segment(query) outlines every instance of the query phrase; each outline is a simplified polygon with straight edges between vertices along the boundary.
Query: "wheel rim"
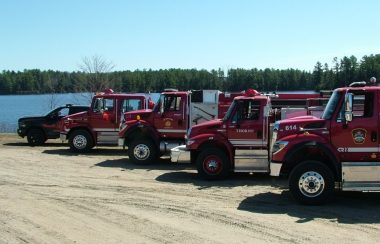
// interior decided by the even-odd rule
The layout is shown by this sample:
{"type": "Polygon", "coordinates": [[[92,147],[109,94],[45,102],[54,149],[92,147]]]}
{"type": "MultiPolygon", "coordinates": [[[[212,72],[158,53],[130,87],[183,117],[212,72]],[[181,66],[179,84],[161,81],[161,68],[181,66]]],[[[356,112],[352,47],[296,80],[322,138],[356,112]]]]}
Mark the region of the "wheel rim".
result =
{"type": "Polygon", "coordinates": [[[149,158],[150,154],[150,150],[148,146],[144,144],[139,144],[134,147],[134,157],[138,160],[144,160],[148,158],[149,158]]]}
{"type": "Polygon", "coordinates": [[[81,135],[78,135],[74,137],[73,142],[74,147],[78,149],[84,149],[87,145],[87,138],[85,136],[81,135]]]}
{"type": "Polygon", "coordinates": [[[299,188],[302,194],[306,196],[307,197],[316,197],[320,195],[323,192],[325,185],[324,179],[321,174],[318,173],[313,171],[310,171],[306,172],[302,175],[301,176],[298,183],[299,183],[299,188]]]}
{"type": "Polygon", "coordinates": [[[209,174],[219,174],[222,169],[222,160],[218,157],[214,155],[210,155],[205,158],[203,162],[203,167],[205,171],[209,174]]]}

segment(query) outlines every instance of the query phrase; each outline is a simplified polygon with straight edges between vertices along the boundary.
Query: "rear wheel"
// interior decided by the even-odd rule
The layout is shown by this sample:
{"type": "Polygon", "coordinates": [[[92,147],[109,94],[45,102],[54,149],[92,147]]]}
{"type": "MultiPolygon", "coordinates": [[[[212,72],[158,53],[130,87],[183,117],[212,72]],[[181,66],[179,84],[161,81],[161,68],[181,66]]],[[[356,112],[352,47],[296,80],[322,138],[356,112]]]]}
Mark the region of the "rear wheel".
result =
{"type": "Polygon", "coordinates": [[[34,146],[43,145],[46,140],[46,138],[44,132],[40,129],[32,129],[28,132],[27,136],[27,140],[29,144],[29,145],[34,146]]]}
{"type": "Polygon", "coordinates": [[[206,148],[199,154],[196,160],[197,170],[200,177],[207,180],[214,180],[223,179],[227,177],[230,172],[230,164],[226,155],[223,151],[217,148],[206,148]]]}
{"type": "Polygon", "coordinates": [[[329,198],[332,194],[334,189],[334,177],[332,171],[324,164],[318,161],[307,160],[301,163],[294,168],[291,173],[289,179],[289,188],[294,198],[299,202],[303,204],[310,205],[319,205],[325,203],[329,198]]]}
{"type": "Polygon", "coordinates": [[[158,151],[156,147],[152,141],[148,139],[139,139],[141,140],[136,140],[131,142],[128,146],[128,152],[129,160],[136,164],[149,164],[154,163],[155,159],[156,161],[158,157],[157,151],[158,151]]]}
{"type": "Polygon", "coordinates": [[[85,130],[75,130],[69,137],[69,144],[70,148],[72,151],[81,153],[89,151],[94,145],[94,142],[90,133],[85,130]]]}

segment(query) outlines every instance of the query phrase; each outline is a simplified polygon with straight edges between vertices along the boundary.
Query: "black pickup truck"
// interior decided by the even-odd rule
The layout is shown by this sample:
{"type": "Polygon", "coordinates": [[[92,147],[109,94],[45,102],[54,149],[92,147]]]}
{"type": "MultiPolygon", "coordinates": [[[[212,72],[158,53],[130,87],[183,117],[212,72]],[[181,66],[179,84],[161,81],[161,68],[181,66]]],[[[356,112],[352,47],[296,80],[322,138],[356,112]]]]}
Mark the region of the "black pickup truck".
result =
{"type": "Polygon", "coordinates": [[[19,136],[23,138],[26,136],[29,144],[33,146],[41,145],[48,139],[54,139],[59,138],[60,132],[59,134],[60,126],[60,120],[65,116],[85,111],[86,111],[90,108],[88,106],[84,106],[67,104],[67,105],[59,107],[49,112],[47,115],[43,116],[23,117],[18,120],[18,127],[17,132],[19,136]]]}

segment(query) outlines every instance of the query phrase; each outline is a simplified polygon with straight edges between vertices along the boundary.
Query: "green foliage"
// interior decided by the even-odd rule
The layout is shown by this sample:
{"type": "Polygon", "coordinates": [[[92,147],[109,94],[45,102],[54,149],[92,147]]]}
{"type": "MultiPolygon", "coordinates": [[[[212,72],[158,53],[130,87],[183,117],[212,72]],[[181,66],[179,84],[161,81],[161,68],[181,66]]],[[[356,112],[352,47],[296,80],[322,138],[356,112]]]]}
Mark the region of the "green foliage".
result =
{"type": "MultiPolygon", "coordinates": [[[[295,69],[280,70],[276,69],[239,69],[229,69],[226,74],[222,69],[214,70],[180,69],[120,71],[110,72],[102,74],[106,76],[110,87],[119,92],[160,92],[166,88],[175,88],[180,90],[201,89],[217,89],[225,91],[239,91],[251,88],[264,92],[282,90],[328,90],[344,86],[356,81],[367,81],[373,76],[380,79],[380,54],[361,57],[360,61],[354,56],[333,59],[333,64],[331,68],[326,64],[316,63],[312,72],[295,69]]],[[[72,92],[77,92],[79,87],[90,87],[82,83],[94,80],[93,74],[84,72],[63,72],[50,70],[44,71],[35,69],[21,71],[1,71],[0,76],[0,94],[26,94],[72,92]]]]}

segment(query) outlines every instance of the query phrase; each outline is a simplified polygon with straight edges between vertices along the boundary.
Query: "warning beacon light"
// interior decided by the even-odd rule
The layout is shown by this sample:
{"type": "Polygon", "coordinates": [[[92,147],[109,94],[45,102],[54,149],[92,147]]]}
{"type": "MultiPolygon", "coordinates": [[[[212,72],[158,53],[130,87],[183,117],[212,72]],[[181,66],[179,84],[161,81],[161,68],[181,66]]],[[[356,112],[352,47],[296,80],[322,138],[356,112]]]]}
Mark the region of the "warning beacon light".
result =
{"type": "Polygon", "coordinates": [[[259,95],[259,94],[260,93],[255,90],[251,88],[247,89],[245,92],[245,96],[253,97],[259,95]]]}

